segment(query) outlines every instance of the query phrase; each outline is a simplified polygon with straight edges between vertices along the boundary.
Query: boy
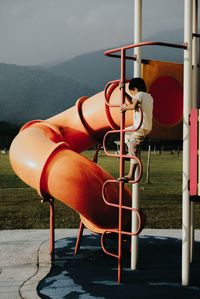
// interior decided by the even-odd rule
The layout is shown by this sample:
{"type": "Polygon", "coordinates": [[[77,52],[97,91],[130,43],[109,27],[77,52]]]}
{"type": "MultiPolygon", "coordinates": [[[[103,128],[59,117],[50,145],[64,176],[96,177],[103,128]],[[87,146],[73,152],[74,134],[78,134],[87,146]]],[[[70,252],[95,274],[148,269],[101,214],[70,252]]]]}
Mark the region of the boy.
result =
{"type": "MultiPolygon", "coordinates": [[[[125,112],[129,110],[134,110],[133,115],[133,126],[128,127],[125,129],[133,129],[137,128],[139,124],[141,119],[141,115],[137,108],[140,106],[142,110],[143,114],[143,121],[141,127],[137,131],[125,133],[125,142],[127,143],[130,155],[134,155],[139,157],[140,153],[140,148],[143,141],[145,137],[151,132],[152,126],[153,103],[153,99],[151,95],[146,92],[146,86],[144,80],[141,78],[133,78],[129,83],[129,90],[132,96],[132,97],[125,92],[125,103],[121,107],[121,112],[125,112]]],[[[118,180],[126,182],[130,180],[134,180],[134,176],[137,163],[137,159],[131,159],[130,164],[129,173],[123,177],[118,179],[118,180]]],[[[120,90],[123,85],[122,83],[119,84],[120,90]]]]}

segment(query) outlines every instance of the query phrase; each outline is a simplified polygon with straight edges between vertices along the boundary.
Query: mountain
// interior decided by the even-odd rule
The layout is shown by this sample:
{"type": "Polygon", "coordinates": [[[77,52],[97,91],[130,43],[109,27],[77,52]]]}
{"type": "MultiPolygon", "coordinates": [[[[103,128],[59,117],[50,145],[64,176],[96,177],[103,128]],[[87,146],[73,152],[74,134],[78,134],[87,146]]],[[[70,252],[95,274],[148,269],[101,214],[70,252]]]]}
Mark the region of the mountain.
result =
{"type": "MultiPolygon", "coordinates": [[[[181,49],[172,48],[160,46],[146,46],[142,48],[143,58],[146,59],[158,60],[165,61],[183,63],[183,50],[181,49]]],[[[184,34],[183,30],[179,29],[171,31],[164,31],[154,34],[150,36],[146,39],[143,41],[153,41],[170,43],[183,45],[184,41],[184,34]]]]}
{"type": "Polygon", "coordinates": [[[107,82],[121,78],[120,77],[120,59],[115,59],[107,57],[103,54],[105,50],[101,50],[85,54],[75,57],[75,58],[65,62],[48,68],[48,71],[52,73],[57,76],[67,77],[67,76],[82,83],[92,87],[97,92],[98,92],[104,89],[107,82]]]}
{"type": "MultiPolygon", "coordinates": [[[[78,56],[73,59],[48,67],[48,71],[56,75],[56,76],[69,77],[74,79],[93,88],[96,92],[100,91],[104,89],[107,82],[121,78],[120,77],[120,59],[108,57],[104,55],[105,49],[85,54],[78,56]]],[[[142,48],[143,58],[148,59],[162,60],[164,61],[183,62],[183,51],[179,49],[157,46],[146,46],[142,48]]],[[[176,30],[172,32],[168,31],[162,32],[151,36],[145,41],[161,41],[163,42],[183,44],[183,40],[181,41],[182,30],[176,30]]],[[[127,68],[126,73],[126,77],[132,77],[133,71],[133,60],[127,60],[126,67],[127,68]]],[[[126,52],[128,56],[133,56],[133,49],[126,52]]]]}
{"type": "Polygon", "coordinates": [[[94,94],[94,90],[70,78],[64,77],[58,77],[48,71],[35,68],[23,67],[15,65],[0,64],[0,104],[1,108],[0,117],[0,121],[9,121],[13,123],[19,123],[21,124],[30,120],[37,119],[44,119],[54,115],[74,105],[77,99],[82,96],[90,96],[94,94]]]}
{"type": "MultiPolygon", "coordinates": [[[[13,123],[22,124],[30,120],[37,119],[44,119],[63,111],[74,105],[77,99],[82,96],[90,96],[104,89],[107,82],[115,80],[120,78],[120,59],[108,57],[104,55],[105,49],[81,55],[69,60],[60,63],[60,59],[55,66],[55,62],[43,65],[22,67],[16,65],[0,64],[0,121],[9,121],[13,123]]],[[[183,62],[183,51],[179,49],[174,49],[156,46],[146,46],[142,48],[143,58],[177,62],[183,62]]],[[[151,36],[145,41],[161,41],[165,42],[183,44],[183,30],[175,30],[173,31],[165,31],[151,36]]],[[[126,76],[130,78],[133,73],[133,60],[127,60],[126,67],[126,76]]],[[[134,50],[129,50],[126,55],[132,56],[134,50]]]]}

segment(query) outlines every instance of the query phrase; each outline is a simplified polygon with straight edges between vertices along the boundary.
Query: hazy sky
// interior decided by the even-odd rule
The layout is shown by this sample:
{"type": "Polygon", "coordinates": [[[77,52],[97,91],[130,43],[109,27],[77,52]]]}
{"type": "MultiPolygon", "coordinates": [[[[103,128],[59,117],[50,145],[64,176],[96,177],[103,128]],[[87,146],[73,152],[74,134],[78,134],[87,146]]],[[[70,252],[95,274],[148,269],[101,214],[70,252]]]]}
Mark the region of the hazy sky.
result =
{"type": "MultiPolygon", "coordinates": [[[[114,47],[132,42],[133,38],[133,12],[134,0],[0,0],[0,62],[13,63],[21,65],[38,64],[62,58],[71,58],[77,55],[91,51],[114,47]]],[[[184,0],[143,0],[143,37],[145,38],[159,31],[177,29],[183,28],[183,16],[184,0]]]]}

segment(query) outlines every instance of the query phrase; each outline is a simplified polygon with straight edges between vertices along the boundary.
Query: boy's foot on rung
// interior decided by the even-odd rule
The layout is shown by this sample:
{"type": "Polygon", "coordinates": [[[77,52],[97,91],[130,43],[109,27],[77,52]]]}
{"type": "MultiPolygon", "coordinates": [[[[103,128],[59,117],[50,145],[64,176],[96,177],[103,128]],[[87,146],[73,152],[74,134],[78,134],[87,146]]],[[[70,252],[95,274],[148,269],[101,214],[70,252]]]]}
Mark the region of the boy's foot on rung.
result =
{"type": "Polygon", "coordinates": [[[122,177],[117,179],[118,181],[127,182],[131,179],[126,176],[124,176],[122,177]]]}

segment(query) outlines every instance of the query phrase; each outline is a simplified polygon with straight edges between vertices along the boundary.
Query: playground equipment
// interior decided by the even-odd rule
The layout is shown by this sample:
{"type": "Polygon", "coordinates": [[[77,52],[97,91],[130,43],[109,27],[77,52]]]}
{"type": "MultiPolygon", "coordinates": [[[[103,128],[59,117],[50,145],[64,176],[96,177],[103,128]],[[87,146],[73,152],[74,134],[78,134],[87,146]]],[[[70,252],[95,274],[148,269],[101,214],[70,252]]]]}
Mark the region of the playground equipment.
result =
{"type": "MultiPolygon", "coordinates": [[[[198,0],[184,0],[184,43],[185,47],[183,50],[184,55],[183,60],[184,60],[183,75],[183,153],[183,165],[182,188],[182,285],[188,285],[190,280],[190,263],[192,259],[192,247],[194,236],[193,215],[194,205],[191,201],[189,189],[190,171],[190,133],[189,120],[190,108],[197,108],[197,40],[200,36],[198,33],[198,0]]],[[[134,44],[142,42],[142,0],[135,0],[135,4],[134,17],[135,21],[134,26],[134,37],[135,35],[134,44]]],[[[134,53],[138,56],[134,66],[134,76],[141,76],[141,49],[134,53]]],[[[138,201],[138,196],[135,196],[136,203],[134,207],[139,206],[138,201]]],[[[133,259],[136,266],[136,256],[133,259]]],[[[137,248],[138,242],[135,242],[137,248]]],[[[133,237],[138,241],[137,237],[133,237]]]]}
{"type": "Polygon", "coordinates": [[[192,109],[190,115],[190,180],[189,185],[191,198],[194,200],[199,199],[200,193],[200,182],[199,184],[200,176],[200,170],[199,166],[200,162],[198,158],[198,150],[200,147],[199,141],[200,142],[198,131],[199,133],[199,110],[195,109],[192,109]]]}
{"type": "Polygon", "coordinates": [[[149,60],[142,64],[142,75],[145,81],[147,88],[148,92],[153,96],[154,100],[153,126],[153,130],[150,134],[150,139],[153,140],[155,139],[160,140],[182,140],[182,134],[183,126],[182,128],[183,120],[183,64],[179,63],[175,63],[159,61],[155,61],[149,60]]]}
{"type": "MultiPolygon", "coordinates": [[[[19,133],[13,141],[10,150],[10,161],[14,171],[25,183],[36,189],[44,200],[50,200],[51,214],[53,213],[53,198],[58,199],[78,212],[81,218],[81,222],[90,230],[95,233],[103,234],[102,241],[107,233],[119,233],[119,253],[117,257],[119,260],[119,282],[121,279],[121,239],[123,234],[135,235],[139,232],[141,225],[140,212],[136,209],[131,208],[131,190],[121,182],[119,182],[95,163],[81,155],[79,153],[97,143],[111,127],[111,123],[119,126],[121,117],[125,127],[124,116],[119,110],[122,98],[118,86],[119,81],[111,84],[107,89],[109,96],[109,104],[105,104],[104,91],[90,98],[84,97],[79,99],[74,107],[45,121],[36,120],[30,122],[23,126],[19,133]],[[130,223],[131,215],[131,211],[135,212],[139,221],[138,226],[134,232],[122,230],[130,223]],[[102,190],[104,201],[102,198],[102,190]]],[[[126,120],[126,126],[131,126],[132,116],[133,115],[129,114],[126,120]]],[[[137,181],[140,179],[142,171],[141,162],[135,157],[131,157],[138,160],[141,169],[137,181]]],[[[53,256],[53,228],[50,233],[52,233],[51,251],[53,256]]],[[[122,161],[125,156],[121,150],[119,157],[122,161]]],[[[122,167],[120,169],[120,176],[124,175],[122,167]]],[[[53,222],[51,222],[51,229],[53,226],[53,222]]],[[[124,135],[124,128],[121,134],[124,135]]]]}
{"type": "MultiPolygon", "coordinates": [[[[33,121],[25,125],[12,143],[10,151],[10,158],[13,169],[20,178],[38,191],[43,198],[49,200],[51,205],[51,212],[53,213],[53,198],[57,198],[80,213],[82,223],[92,231],[97,233],[101,233],[103,237],[109,232],[116,232],[119,236],[118,255],[114,256],[118,259],[118,281],[121,282],[121,243],[124,226],[129,223],[132,215],[132,259],[131,266],[134,270],[137,264],[138,238],[141,222],[139,211],[138,183],[141,173],[141,166],[137,168],[137,180],[133,182],[132,194],[123,182],[118,182],[109,174],[97,165],[79,154],[99,141],[111,129],[120,131],[120,176],[123,176],[125,155],[123,151],[125,127],[131,125],[131,115],[127,113],[126,118],[120,112],[118,107],[124,102],[124,87],[121,94],[116,82],[111,82],[105,89],[106,101],[102,92],[90,98],[84,97],[78,100],[75,106],[64,112],[45,121],[33,121]]],[[[182,284],[186,286],[189,282],[189,267],[191,255],[191,247],[193,234],[191,213],[193,206],[190,200],[190,193],[188,188],[189,176],[190,138],[189,121],[190,107],[195,108],[196,98],[197,44],[195,39],[200,37],[197,33],[197,0],[185,0],[184,41],[182,45],[158,42],[142,42],[142,0],[135,0],[134,21],[134,45],[123,47],[105,52],[107,56],[121,58],[121,82],[125,82],[126,77],[125,66],[126,59],[134,59],[134,77],[143,76],[151,92],[157,94],[157,84],[166,87],[166,83],[172,85],[178,90],[179,104],[181,103],[183,86],[183,115],[178,104],[178,113],[174,114],[172,118],[160,118],[158,107],[154,120],[154,126],[150,138],[179,138],[183,119],[183,222],[182,229],[183,233],[182,260],[182,284]],[[153,62],[143,66],[142,72],[142,61],[141,48],[148,45],[183,49],[184,56],[183,83],[180,78],[182,70],[182,66],[175,65],[172,74],[170,66],[164,68],[160,66],[150,82],[148,74],[153,71],[153,62]],[[134,49],[134,56],[130,57],[126,56],[126,50],[134,49]],[[163,135],[165,128],[168,133],[163,135]]]]}
{"type": "MultiPolygon", "coordinates": [[[[97,233],[101,233],[106,229],[116,228],[118,219],[118,209],[106,205],[102,199],[102,186],[106,180],[114,180],[112,176],[93,162],[78,153],[90,147],[96,143],[95,134],[98,138],[105,135],[109,127],[109,122],[106,115],[105,106],[104,93],[102,92],[91,98],[83,98],[79,99],[74,107],[45,121],[33,121],[25,125],[13,141],[10,150],[10,159],[12,167],[18,176],[27,184],[36,189],[43,198],[50,197],[56,198],[73,208],[80,214],[83,221],[90,230],[97,233]]],[[[109,199],[110,203],[117,204],[118,200],[118,183],[116,182],[110,187],[106,188],[106,195],[109,199]]],[[[120,94],[116,84],[110,97],[111,102],[116,103],[119,107],[120,94]]],[[[128,188],[124,188],[124,198],[127,206],[131,206],[131,193],[128,188]]],[[[113,122],[118,123],[120,114],[110,110],[113,122]]],[[[124,213],[124,221],[125,225],[129,221],[130,213],[124,213]]],[[[130,126],[130,118],[126,123],[130,126]]]]}

